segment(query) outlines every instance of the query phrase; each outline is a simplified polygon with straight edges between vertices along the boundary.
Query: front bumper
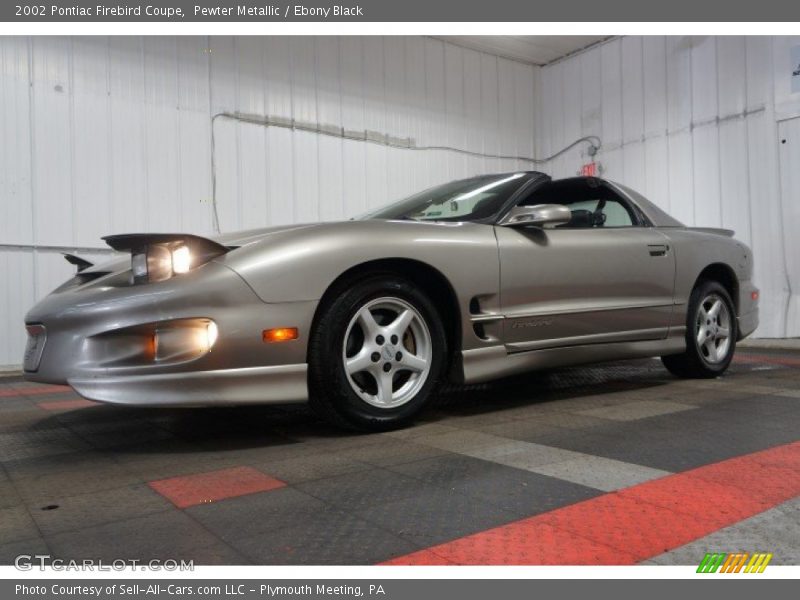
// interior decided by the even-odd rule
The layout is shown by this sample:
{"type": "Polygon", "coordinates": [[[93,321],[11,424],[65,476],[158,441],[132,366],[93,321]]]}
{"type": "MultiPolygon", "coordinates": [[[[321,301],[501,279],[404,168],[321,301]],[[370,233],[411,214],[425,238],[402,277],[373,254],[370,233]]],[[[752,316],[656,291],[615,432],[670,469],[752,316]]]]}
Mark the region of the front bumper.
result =
{"type": "Polygon", "coordinates": [[[293,364],[279,366],[257,367],[186,373],[169,373],[154,375],[79,377],[69,378],[68,383],[84,398],[115,404],[145,406],[201,406],[303,402],[307,400],[307,364],[293,364]]]}
{"type": "Polygon", "coordinates": [[[226,266],[212,262],[189,273],[163,282],[135,286],[125,285],[126,275],[118,272],[95,280],[88,284],[56,290],[33,308],[26,317],[26,325],[40,324],[47,334],[39,360],[24,375],[30,381],[71,385],[82,396],[97,401],[134,405],[207,405],[249,403],[299,402],[307,399],[306,364],[306,346],[317,301],[267,303],[262,301],[239,275],[226,266]],[[210,350],[191,355],[179,352],[164,356],[154,352],[151,356],[143,349],[149,333],[182,322],[214,322],[218,335],[210,350]],[[261,331],[280,327],[296,327],[300,333],[297,339],[281,343],[264,343],[261,331]]]}

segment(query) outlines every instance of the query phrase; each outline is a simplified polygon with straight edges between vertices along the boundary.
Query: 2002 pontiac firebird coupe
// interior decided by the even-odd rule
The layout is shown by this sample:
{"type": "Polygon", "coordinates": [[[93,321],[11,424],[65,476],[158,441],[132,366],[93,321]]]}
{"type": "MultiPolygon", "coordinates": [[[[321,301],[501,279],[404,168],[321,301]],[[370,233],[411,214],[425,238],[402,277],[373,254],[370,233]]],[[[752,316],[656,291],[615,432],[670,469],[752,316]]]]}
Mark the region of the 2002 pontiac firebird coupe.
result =
{"type": "Polygon", "coordinates": [[[205,405],[310,401],[314,408],[339,424],[367,430],[389,429],[409,422],[424,406],[440,381],[480,382],[525,371],[613,359],[660,356],[668,370],[681,377],[714,377],[726,371],[738,340],[756,329],[758,292],[752,284],[752,252],[725,230],[686,227],[633,190],[595,177],[554,180],[536,171],[476,176],[438,186],[356,220],[267,228],[208,238],[179,234],[131,234],[106,237],[108,245],[129,255],[97,267],[71,256],[81,270],[32,309],[25,319],[29,338],[23,362],[28,380],[68,384],[87,399],[131,405],[205,405]]]}

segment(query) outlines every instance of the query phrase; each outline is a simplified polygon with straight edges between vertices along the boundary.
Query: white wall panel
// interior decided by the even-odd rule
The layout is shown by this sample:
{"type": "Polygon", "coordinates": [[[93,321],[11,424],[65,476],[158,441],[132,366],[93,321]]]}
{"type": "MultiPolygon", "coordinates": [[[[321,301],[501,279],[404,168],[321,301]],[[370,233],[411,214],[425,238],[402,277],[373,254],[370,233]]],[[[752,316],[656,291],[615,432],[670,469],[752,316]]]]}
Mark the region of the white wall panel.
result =
{"type": "Polygon", "coordinates": [[[31,123],[29,53],[30,39],[19,37],[0,37],[0,141],[0,234],[0,238],[8,243],[30,243],[34,241],[33,222],[31,144],[30,127],[31,123]]]}
{"type": "Polygon", "coordinates": [[[32,172],[34,200],[33,221],[34,239],[39,243],[46,239],[50,244],[69,245],[74,242],[75,216],[73,178],[74,174],[73,131],[73,95],[71,70],[72,56],[70,38],[36,37],[32,39],[31,106],[31,130],[32,172]]]}
{"type": "MultiPolygon", "coordinates": [[[[178,183],[180,198],[181,229],[187,231],[210,231],[212,226],[210,206],[211,200],[211,174],[209,169],[198,167],[210,164],[210,96],[208,70],[208,49],[207,37],[177,37],[178,69],[178,124],[179,166],[178,183]]],[[[112,209],[116,202],[110,201],[112,209]]],[[[108,199],[115,198],[112,192],[108,199]]]]}
{"type": "Polygon", "coordinates": [[[144,127],[145,114],[144,87],[143,39],[111,36],[109,40],[109,63],[114,66],[109,69],[109,104],[110,118],[109,141],[111,164],[111,195],[110,199],[112,224],[110,233],[123,233],[127,231],[140,231],[148,229],[148,218],[146,202],[147,176],[144,127]]]}
{"type": "MultiPolygon", "coordinates": [[[[791,285],[793,264],[789,257],[797,249],[785,240],[800,228],[796,207],[797,179],[784,176],[783,199],[780,188],[778,124],[800,114],[800,93],[790,93],[790,47],[800,44],[800,37],[650,37],[616,39],[543,68],[537,76],[539,84],[535,100],[537,129],[536,145],[540,155],[566,145],[575,134],[575,93],[580,93],[582,134],[601,134],[603,147],[598,157],[604,176],[638,189],[681,221],[690,225],[732,228],[754,251],[757,283],[762,289],[761,325],[756,334],[763,337],[800,336],[800,318],[786,318],[796,309],[799,285],[791,285]],[[581,75],[580,89],[571,83],[579,67],[581,75]],[[596,113],[600,122],[591,120],[596,113]]],[[[547,171],[559,176],[574,174],[585,157],[573,152],[547,165],[547,171]]]]}
{"type": "MultiPolygon", "coordinates": [[[[363,134],[366,130],[425,145],[449,145],[478,152],[532,155],[534,143],[534,80],[537,68],[427,38],[401,37],[84,37],[0,37],[0,243],[101,247],[100,235],[134,231],[185,231],[208,235],[214,230],[212,175],[216,178],[217,213],[222,231],[348,217],[447,179],[503,169],[530,168],[528,163],[471,157],[448,151],[413,151],[251,123],[213,116],[223,112],[268,116],[363,134]]],[[[18,364],[24,338],[22,320],[26,308],[71,274],[72,269],[56,251],[0,248],[0,266],[7,281],[20,282],[0,294],[0,366],[18,364]]]]}
{"type": "Polygon", "coordinates": [[[594,50],[601,55],[601,70],[602,128],[602,138],[605,144],[612,147],[621,143],[623,138],[622,117],[623,113],[622,96],[622,74],[621,51],[622,44],[621,40],[614,40],[594,50]]]}
{"type": "MultiPolygon", "coordinates": [[[[481,119],[483,126],[483,153],[491,155],[500,154],[499,133],[499,98],[498,59],[493,56],[484,54],[481,58],[481,119]]],[[[485,163],[488,170],[500,170],[500,161],[495,159],[487,159],[485,163]]]]}
{"type": "Polygon", "coordinates": [[[690,40],[691,50],[691,84],[692,118],[693,122],[700,123],[718,116],[718,76],[716,66],[716,37],[708,36],[695,36],[690,40]]]}
{"type": "Polygon", "coordinates": [[[581,73],[581,135],[602,135],[602,85],[601,52],[585,52],[580,55],[581,73]]]}
{"type": "MultiPolygon", "coordinates": [[[[684,223],[689,224],[694,223],[694,168],[692,138],[690,131],[680,131],[668,136],[668,159],[670,183],[670,195],[668,204],[661,206],[666,209],[670,207],[670,214],[684,223]]],[[[608,175],[613,178],[613,171],[609,168],[608,175]]]]}
{"type": "Polygon", "coordinates": [[[692,138],[693,146],[692,153],[693,157],[694,209],[693,223],[711,227],[720,227],[722,207],[720,196],[719,143],[719,133],[716,127],[698,127],[693,133],[692,138]]]}
{"type": "Polygon", "coordinates": [[[636,37],[624,37],[621,41],[621,71],[623,80],[622,85],[622,142],[640,141],[644,130],[644,96],[642,38],[636,37]]]}
{"type": "Polygon", "coordinates": [[[736,231],[737,238],[751,246],[752,240],[752,224],[749,181],[747,124],[743,118],[720,123],[718,134],[719,152],[719,177],[720,197],[725,200],[721,205],[721,226],[736,231]]]}
{"type": "Polygon", "coordinates": [[[800,116],[800,93],[791,91],[791,73],[799,67],[792,59],[791,49],[800,45],[800,36],[782,36],[772,38],[771,50],[772,54],[771,69],[773,81],[774,99],[775,108],[778,118],[785,119],[800,116]]]}
{"type": "Polygon", "coordinates": [[[643,101],[644,123],[643,133],[647,137],[655,135],[665,134],[667,129],[667,77],[666,72],[667,66],[665,38],[658,36],[642,38],[643,101]]]}
{"type": "Polygon", "coordinates": [[[178,64],[175,38],[148,38],[144,47],[144,60],[145,112],[144,119],[145,155],[147,176],[146,209],[149,228],[156,231],[174,231],[181,228],[181,208],[179,180],[178,110],[178,64]]]}
{"type": "Polygon", "coordinates": [[[778,130],[780,140],[779,158],[782,198],[782,221],[781,240],[785,251],[788,287],[791,293],[785,310],[786,328],[791,331],[800,329],[800,257],[800,238],[797,234],[797,225],[800,221],[800,155],[800,116],[780,122],[778,130]]]}
{"type": "Polygon", "coordinates": [[[666,55],[667,64],[666,70],[667,123],[669,132],[677,132],[692,125],[692,82],[691,53],[692,41],[691,37],[675,36],[665,37],[666,55]]]}
{"type": "Polygon", "coordinates": [[[72,77],[73,81],[72,100],[72,167],[74,179],[74,208],[75,214],[89,217],[74,219],[74,242],[79,245],[92,246],[100,236],[107,235],[111,228],[111,188],[109,142],[110,115],[108,89],[108,40],[76,37],[72,39],[72,77]]]}

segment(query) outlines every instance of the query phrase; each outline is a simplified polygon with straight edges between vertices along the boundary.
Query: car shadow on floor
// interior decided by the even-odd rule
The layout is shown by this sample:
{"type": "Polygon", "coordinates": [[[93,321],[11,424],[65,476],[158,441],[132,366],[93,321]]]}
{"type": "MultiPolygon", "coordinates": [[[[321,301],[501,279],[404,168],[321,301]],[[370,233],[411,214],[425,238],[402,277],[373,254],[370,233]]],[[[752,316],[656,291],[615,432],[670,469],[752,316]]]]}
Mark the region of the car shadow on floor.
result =
{"type": "MultiPolygon", "coordinates": [[[[282,447],[298,451],[301,446],[343,446],[349,443],[366,443],[371,436],[380,439],[381,434],[365,434],[339,429],[317,418],[306,405],[179,408],[120,407],[99,404],[94,406],[49,415],[36,423],[36,429],[66,427],[91,447],[118,454],[178,454],[203,452],[228,453],[282,447]]],[[[639,393],[666,385],[674,380],[656,360],[642,360],[526,374],[484,384],[466,386],[446,385],[434,400],[434,406],[420,417],[418,423],[445,423],[455,418],[486,415],[487,420],[503,420],[503,413],[531,407],[530,416],[535,416],[537,409],[561,410],[559,404],[567,400],[591,402],[592,397],[603,396],[609,397],[626,392],[639,393]]]]}

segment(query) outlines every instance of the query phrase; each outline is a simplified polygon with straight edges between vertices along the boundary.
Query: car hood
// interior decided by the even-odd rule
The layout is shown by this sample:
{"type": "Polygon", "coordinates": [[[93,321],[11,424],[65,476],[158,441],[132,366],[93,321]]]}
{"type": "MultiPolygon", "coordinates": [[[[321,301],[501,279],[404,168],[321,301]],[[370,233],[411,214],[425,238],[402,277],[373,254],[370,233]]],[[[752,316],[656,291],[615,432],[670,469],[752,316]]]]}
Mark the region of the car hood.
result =
{"type": "Polygon", "coordinates": [[[239,247],[266,239],[274,235],[291,231],[322,226],[324,223],[307,223],[303,224],[296,224],[237,231],[208,237],[222,245],[239,247]]]}
{"type": "MultiPolygon", "coordinates": [[[[290,240],[297,234],[302,233],[305,238],[309,233],[322,235],[328,230],[340,230],[345,229],[349,231],[365,229],[370,230],[380,229],[386,231],[385,226],[404,228],[409,233],[420,228],[457,228],[475,224],[452,222],[442,222],[430,221],[426,222],[406,220],[397,221],[375,220],[349,220],[345,221],[322,222],[296,224],[244,230],[209,236],[208,239],[245,253],[245,247],[255,249],[281,241],[290,240]]],[[[83,271],[87,276],[96,273],[108,274],[127,271],[130,267],[130,256],[115,254],[113,259],[92,266],[83,271]]]]}
{"type": "Polygon", "coordinates": [[[327,230],[340,230],[345,227],[348,231],[363,229],[374,230],[377,226],[383,228],[377,223],[404,228],[400,231],[411,231],[420,228],[457,228],[476,225],[471,223],[439,221],[387,220],[368,220],[354,220],[308,223],[279,226],[232,232],[214,236],[208,238],[224,245],[234,247],[241,247],[254,243],[287,238],[286,234],[293,234],[304,229],[303,234],[308,234],[310,229],[317,229],[321,233],[327,230]]]}

